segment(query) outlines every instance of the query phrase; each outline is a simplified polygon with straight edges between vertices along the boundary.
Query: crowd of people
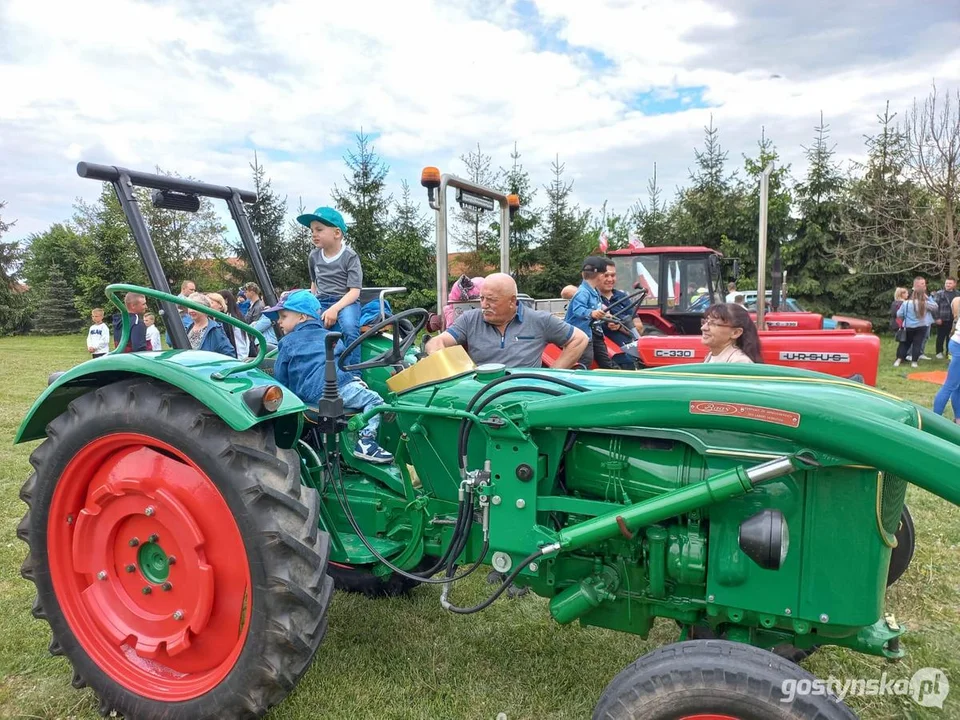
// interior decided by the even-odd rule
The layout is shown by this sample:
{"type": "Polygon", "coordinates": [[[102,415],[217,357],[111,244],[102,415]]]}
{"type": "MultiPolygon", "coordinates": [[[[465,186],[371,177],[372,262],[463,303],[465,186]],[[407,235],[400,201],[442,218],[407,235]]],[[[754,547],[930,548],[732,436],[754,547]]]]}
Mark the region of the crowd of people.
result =
{"type": "Polygon", "coordinates": [[[943,415],[949,401],[953,411],[956,422],[960,422],[960,346],[960,291],[955,278],[947,278],[942,288],[931,295],[927,293],[926,279],[917,276],[911,289],[900,287],[896,288],[891,309],[891,326],[898,343],[897,356],[893,366],[899,366],[904,361],[910,361],[913,368],[918,367],[918,361],[931,359],[926,353],[926,345],[935,330],[935,357],[942,360],[946,353],[950,360],[945,379],[934,400],[933,409],[938,415],[943,415]]]}

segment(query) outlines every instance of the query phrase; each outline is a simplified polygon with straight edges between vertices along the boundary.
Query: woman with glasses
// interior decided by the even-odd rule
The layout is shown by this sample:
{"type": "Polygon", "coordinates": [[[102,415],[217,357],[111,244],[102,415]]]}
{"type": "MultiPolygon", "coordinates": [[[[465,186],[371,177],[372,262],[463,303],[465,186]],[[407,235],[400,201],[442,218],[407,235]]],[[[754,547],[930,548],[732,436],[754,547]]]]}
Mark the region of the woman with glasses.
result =
{"type": "Polygon", "coordinates": [[[731,303],[720,303],[711,306],[706,310],[701,326],[702,342],[709,350],[705,363],[763,363],[759,336],[756,326],[748,313],[742,306],[731,303]]]}

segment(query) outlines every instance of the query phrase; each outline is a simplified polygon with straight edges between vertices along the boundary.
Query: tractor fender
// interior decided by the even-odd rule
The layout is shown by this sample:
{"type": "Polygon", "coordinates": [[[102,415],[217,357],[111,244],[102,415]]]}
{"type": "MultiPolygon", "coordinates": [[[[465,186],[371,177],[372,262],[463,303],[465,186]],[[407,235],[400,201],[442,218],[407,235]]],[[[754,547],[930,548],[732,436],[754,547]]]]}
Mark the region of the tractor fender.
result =
{"type": "Polygon", "coordinates": [[[290,390],[279,384],[268,374],[258,369],[245,370],[221,380],[213,377],[216,372],[240,365],[238,360],[211,352],[170,350],[144,353],[118,353],[87,361],[65,372],[51,374],[48,387],[33,404],[20,426],[14,440],[14,444],[45,438],[47,424],[64,412],[74,399],[100,387],[131,377],[140,376],[161,381],[185,392],[207,407],[233,429],[242,432],[264,421],[274,421],[278,445],[291,448],[298,438],[305,404],[290,390]],[[284,391],[281,403],[276,412],[257,415],[243,397],[247,391],[276,384],[284,391]]]}

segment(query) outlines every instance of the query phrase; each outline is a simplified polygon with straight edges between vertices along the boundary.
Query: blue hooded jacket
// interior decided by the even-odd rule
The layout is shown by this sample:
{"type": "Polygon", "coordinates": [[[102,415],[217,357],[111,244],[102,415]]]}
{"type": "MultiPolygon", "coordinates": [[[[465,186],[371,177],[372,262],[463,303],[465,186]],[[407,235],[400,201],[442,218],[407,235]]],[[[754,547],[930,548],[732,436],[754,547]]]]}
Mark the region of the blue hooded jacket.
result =
{"type": "MultiPolygon", "coordinates": [[[[280,339],[274,369],[274,378],[290,389],[306,404],[317,404],[323,393],[325,357],[325,338],[329,332],[319,320],[308,320],[296,326],[291,332],[280,339]]],[[[355,380],[352,374],[344,372],[337,368],[337,383],[339,388],[355,380]]],[[[343,343],[339,340],[334,349],[335,358],[338,360],[344,349],[343,343]]]]}
{"type": "Polygon", "coordinates": [[[219,323],[209,320],[200,345],[199,350],[214,352],[235,358],[236,352],[226,335],[223,328],[219,323]]]}

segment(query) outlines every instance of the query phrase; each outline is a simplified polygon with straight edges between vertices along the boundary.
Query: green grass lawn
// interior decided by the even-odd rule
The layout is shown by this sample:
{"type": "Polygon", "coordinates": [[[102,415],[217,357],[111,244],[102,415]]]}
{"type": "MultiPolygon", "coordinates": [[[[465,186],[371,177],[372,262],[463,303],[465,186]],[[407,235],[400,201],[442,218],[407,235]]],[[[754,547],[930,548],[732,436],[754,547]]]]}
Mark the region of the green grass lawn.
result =
{"type": "MultiPolygon", "coordinates": [[[[648,640],[609,631],[556,624],[548,616],[546,600],[528,596],[513,600],[502,598],[484,612],[469,616],[455,616],[440,609],[438,587],[417,588],[410,598],[373,601],[337,593],[330,612],[330,629],[313,665],[294,693],[269,716],[277,720],[317,718],[493,718],[502,712],[509,718],[588,718],[606,683],[626,665],[650,649],[677,639],[675,624],[661,620],[648,640]]],[[[0,536],[0,717],[41,718],[99,718],[93,692],[73,690],[67,660],[48,655],[49,627],[29,614],[35,588],[18,573],[27,548],[14,534],[25,509],[17,494],[30,469],[27,457],[36,443],[13,447],[12,438],[23,415],[43,389],[49,372],[65,369],[87,358],[82,335],[66,338],[19,338],[0,341],[0,536]]],[[[955,686],[943,710],[921,708],[907,697],[852,698],[849,703],[862,718],[960,718],[960,509],[911,486],[908,499],[917,527],[917,552],[909,571],[888,594],[888,609],[911,629],[905,640],[908,658],[896,664],[835,648],[823,649],[803,664],[818,677],[854,678],[909,677],[920,667],[942,668],[955,686]]],[[[893,345],[884,341],[879,387],[929,407],[938,386],[905,379],[911,368],[892,368],[893,345]]],[[[490,593],[481,572],[454,588],[458,605],[472,604],[490,593]]],[[[944,369],[946,361],[923,362],[920,369],[944,369]]]]}

